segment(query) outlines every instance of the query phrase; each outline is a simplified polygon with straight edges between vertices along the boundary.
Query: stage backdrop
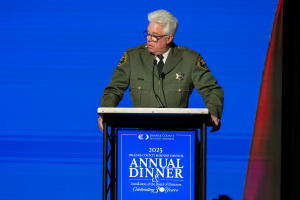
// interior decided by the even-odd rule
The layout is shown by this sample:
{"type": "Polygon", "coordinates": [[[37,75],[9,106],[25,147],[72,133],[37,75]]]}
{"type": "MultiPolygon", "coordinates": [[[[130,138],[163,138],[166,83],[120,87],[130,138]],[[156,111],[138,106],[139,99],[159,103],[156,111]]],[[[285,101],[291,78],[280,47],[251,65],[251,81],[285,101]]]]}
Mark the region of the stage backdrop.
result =
{"type": "MultiPolygon", "coordinates": [[[[0,90],[1,94],[0,131],[0,199],[6,200],[89,199],[102,199],[102,135],[97,126],[97,110],[103,89],[108,83],[115,67],[126,49],[146,42],[142,34],[148,25],[147,14],[153,10],[166,9],[175,15],[180,23],[175,40],[176,44],[186,46],[201,53],[212,72],[226,93],[221,131],[208,135],[208,154],[207,199],[217,198],[221,194],[227,195],[231,198],[237,200],[242,198],[249,151],[253,130],[260,84],[277,3],[277,0],[235,0],[223,1],[219,0],[201,1],[148,1],[58,0],[0,0],[0,90]]],[[[190,101],[190,107],[204,107],[201,96],[195,90],[190,101]]],[[[128,91],[120,106],[131,107],[128,91]]]]}

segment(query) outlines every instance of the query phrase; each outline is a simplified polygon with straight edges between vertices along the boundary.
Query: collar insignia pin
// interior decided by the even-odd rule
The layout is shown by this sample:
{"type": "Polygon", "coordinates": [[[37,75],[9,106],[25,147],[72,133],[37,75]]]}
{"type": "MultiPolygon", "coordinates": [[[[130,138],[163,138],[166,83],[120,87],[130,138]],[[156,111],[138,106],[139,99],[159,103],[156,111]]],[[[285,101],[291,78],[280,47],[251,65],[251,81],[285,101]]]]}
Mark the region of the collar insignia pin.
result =
{"type": "Polygon", "coordinates": [[[176,79],[180,81],[184,79],[184,73],[183,75],[180,71],[179,73],[176,73],[176,79]]]}

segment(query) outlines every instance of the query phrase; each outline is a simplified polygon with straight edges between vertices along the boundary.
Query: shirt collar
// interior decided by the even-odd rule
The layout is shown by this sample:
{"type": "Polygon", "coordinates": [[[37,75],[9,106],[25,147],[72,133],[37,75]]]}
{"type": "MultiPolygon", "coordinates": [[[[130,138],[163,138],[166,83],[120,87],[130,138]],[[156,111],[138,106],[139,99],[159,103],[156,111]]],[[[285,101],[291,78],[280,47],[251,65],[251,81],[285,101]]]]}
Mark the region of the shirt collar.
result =
{"type": "MultiPolygon", "coordinates": [[[[170,47],[168,50],[168,51],[163,54],[162,54],[164,58],[163,57],[163,62],[166,63],[166,60],[171,49],[170,47]]],[[[158,55],[155,56],[157,61],[159,62],[161,60],[156,56],[158,55]]]]}

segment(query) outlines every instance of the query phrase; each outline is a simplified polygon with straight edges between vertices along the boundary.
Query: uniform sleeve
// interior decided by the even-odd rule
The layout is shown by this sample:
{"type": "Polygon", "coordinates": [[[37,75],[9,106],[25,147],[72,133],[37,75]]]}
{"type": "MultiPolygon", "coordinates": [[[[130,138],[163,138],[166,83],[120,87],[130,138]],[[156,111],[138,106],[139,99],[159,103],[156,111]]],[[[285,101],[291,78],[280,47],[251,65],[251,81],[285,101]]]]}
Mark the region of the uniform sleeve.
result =
{"type": "Polygon", "coordinates": [[[101,98],[101,101],[100,106],[103,107],[117,107],[120,101],[122,100],[124,92],[128,89],[130,81],[130,63],[129,58],[126,52],[125,52],[120,62],[114,71],[110,82],[106,87],[101,98]]]}
{"type": "Polygon", "coordinates": [[[222,87],[218,85],[217,81],[208,68],[206,64],[200,54],[199,55],[195,63],[192,76],[194,86],[198,92],[202,95],[206,108],[208,108],[210,113],[215,116],[221,119],[223,107],[224,96],[224,92],[222,87]]]}

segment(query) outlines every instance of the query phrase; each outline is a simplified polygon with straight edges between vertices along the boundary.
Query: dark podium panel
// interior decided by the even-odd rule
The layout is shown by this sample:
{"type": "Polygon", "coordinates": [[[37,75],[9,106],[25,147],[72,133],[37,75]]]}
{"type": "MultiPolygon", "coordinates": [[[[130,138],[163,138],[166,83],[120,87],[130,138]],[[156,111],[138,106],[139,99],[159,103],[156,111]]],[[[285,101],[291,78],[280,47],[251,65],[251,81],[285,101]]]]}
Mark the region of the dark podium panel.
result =
{"type": "Polygon", "coordinates": [[[111,200],[117,200],[118,161],[118,149],[116,129],[125,128],[143,130],[166,130],[179,131],[201,129],[200,139],[196,145],[195,152],[195,189],[195,199],[206,200],[206,139],[207,131],[206,133],[207,126],[212,126],[211,118],[208,109],[171,108],[98,108],[98,114],[103,117],[103,200],[107,200],[109,196],[111,200]]]}

